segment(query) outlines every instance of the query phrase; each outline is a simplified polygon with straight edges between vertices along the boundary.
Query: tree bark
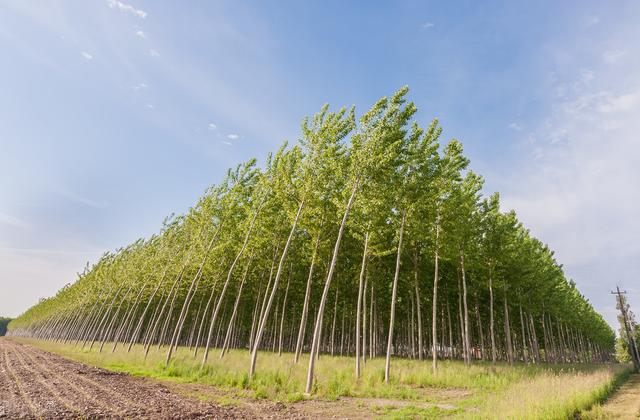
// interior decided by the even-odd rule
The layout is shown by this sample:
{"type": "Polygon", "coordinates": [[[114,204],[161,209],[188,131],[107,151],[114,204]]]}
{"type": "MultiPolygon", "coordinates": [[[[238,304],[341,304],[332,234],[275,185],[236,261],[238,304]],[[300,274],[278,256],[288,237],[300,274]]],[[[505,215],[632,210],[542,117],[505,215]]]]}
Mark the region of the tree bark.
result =
{"type": "Polygon", "coordinates": [[[492,363],[496,364],[496,349],[495,341],[494,318],[494,300],[492,282],[492,275],[490,267],[489,282],[490,306],[490,331],[491,347],[492,363]]]}
{"type": "Polygon", "coordinates": [[[391,353],[393,342],[393,334],[395,318],[395,311],[397,292],[397,287],[399,276],[401,261],[401,255],[404,229],[406,218],[406,210],[403,210],[399,234],[399,240],[397,250],[395,273],[392,288],[391,308],[390,315],[389,331],[387,343],[385,370],[385,383],[389,384],[390,376],[390,365],[391,353]]]}
{"type": "Polygon", "coordinates": [[[263,204],[261,202],[256,210],[251,221],[244,239],[243,243],[232,264],[228,271],[227,277],[216,303],[211,319],[203,357],[201,365],[201,368],[204,367],[208,357],[211,339],[216,319],[225,296],[226,291],[232,276],[235,267],[242,256],[248,244],[256,220],[263,204]]]}
{"type": "Polygon", "coordinates": [[[258,350],[270,311],[277,289],[282,272],[285,260],[299,220],[302,211],[304,207],[304,198],[300,203],[288,237],[283,250],[278,267],[271,294],[268,301],[263,318],[258,325],[258,329],[255,340],[254,347],[251,358],[249,373],[249,378],[253,377],[256,363],[258,350]]]}
{"type": "Polygon", "coordinates": [[[439,217],[437,217],[436,226],[435,254],[434,263],[435,267],[434,272],[434,285],[433,290],[432,313],[432,369],[434,374],[437,370],[437,344],[438,346],[437,337],[437,303],[438,281],[439,273],[438,269],[439,255],[438,250],[439,242],[439,217]]]}
{"type": "Polygon", "coordinates": [[[469,320],[467,298],[467,292],[466,275],[464,261],[464,252],[461,252],[460,258],[463,290],[463,299],[464,321],[464,330],[465,350],[466,348],[465,357],[465,361],[467,365],[471,363],[471,346],[470,335],[469,320]]]}
{"type": "Polygon", "coordinates": [[[294,361],[297,364],[301,353],[303,349],[305,332],[309,309],[309,302],[311,294],[311,288],[316,257],[320,242],[320,232],[318,232],[316,239],[309,269],[309,272],[306,285],[304,302],[303,306],[301,319],[296,346],[294,361]]]}
{"type": "Polygon", "coordinates": [[[360,350],[361,322],[361,317],[363,294],[363,286],[366,268],[369,237],[369,232],[365,233],[364,246],[361,268],[359,279],[357,305],[356,318],[356,350],[355,371],[356,379],[360,378],[360,363],[361,359],[360,350]]]}
{"type": "Polygon", "coordinates": [[[356,196],[357,191],[361,180],[357,178],[352,189],[350,197],[347,204],[339,230],[333,252],[332,257],[320,302],[313,336],[312,347],[310,354],[310,359],[305,390],[308,395],[312,390],[315,359],[314,355],[318,349],[320,336],[319,335],[321,328],[328,292],[334,273],[341,242],[348,216],[356,196]]]}

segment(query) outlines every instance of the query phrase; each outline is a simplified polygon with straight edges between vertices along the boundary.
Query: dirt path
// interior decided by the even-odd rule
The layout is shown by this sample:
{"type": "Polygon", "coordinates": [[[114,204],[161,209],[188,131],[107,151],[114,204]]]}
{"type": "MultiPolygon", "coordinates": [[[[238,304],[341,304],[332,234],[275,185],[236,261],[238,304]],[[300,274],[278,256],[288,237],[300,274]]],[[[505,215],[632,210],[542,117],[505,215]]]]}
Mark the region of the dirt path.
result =
{"type": "Polygon", "coordinates": [[[186,418],[190,419],[207,418],[245,418],[254,416],[237,407],[221,407],[213,403],[204,402],[178,394],[163,384],[155,381],[107,371],[102,369],[90,367],[34,348],[4,339],[0,339],[0,418],[16,419],[21,418],[94,418],[98,417],[121,418],[186,418]]]}
{"type": "Polygon", "coordinates": [[[598,411],[600,417],[610,419],[635,419],[640,418],[640,374],[633,374],[626,383],[615,392],[598,411]]]}

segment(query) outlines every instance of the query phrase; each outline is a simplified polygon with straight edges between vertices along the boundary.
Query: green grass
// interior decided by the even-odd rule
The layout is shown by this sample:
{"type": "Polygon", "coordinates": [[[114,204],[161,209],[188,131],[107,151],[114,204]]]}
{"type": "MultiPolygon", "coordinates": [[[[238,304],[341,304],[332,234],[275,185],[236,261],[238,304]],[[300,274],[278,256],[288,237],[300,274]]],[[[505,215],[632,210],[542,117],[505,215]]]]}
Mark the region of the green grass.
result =
{"type": "MultiPolygon", "coordinates": [[[[382,404],[375,412],[385,417],[396,418],[436,418],[444,416],[466,418],[569,418],[575,413],[586,409],[605,398],[626,373],[627,367],[622,365],[548,365],[538,366],[519,364],[512,366],[505,364],[475,363],[469,367],[458,361],[440,361],[437,374],[432,374],[430,361],[392,359],[391,384],[384,384],[384,358],[379,358],[366,361],[360,381],[355,380],[353,358],[321,355],[316,367],[316,379],[312,399],[335,400],[341,397],[379,399],[384,401],[402,400],[402,407],[382,404]],[[431,403],[446,404],[450,409],[427,405],[431,403]]],[[[247,350],[231,350],[221,361],[218,350],[210,351],[208,363],[200,370],[201,352],[195,360],[187,349],[180,347],[170,365],[165,369],[164,362],[166,350],[153,348],[145,361],[141,347],[135,345],[129,354],[121,347],[113,353],[108,345],[101,354],[95,349],[88,351],[72,345],[28,340],[30,344],[88,364],[116,371],[167,380],[211,385],[232,392],[231,402],[236,398],[260,398],[293,403],[309,398],[303,394],[309,355],[305,354],[297,365],[293,364],[293,355],[289,353],[277,354],[266,352],[259,353],[255,377],[250,381],[248,374],[250,355],[247,350]]]]}

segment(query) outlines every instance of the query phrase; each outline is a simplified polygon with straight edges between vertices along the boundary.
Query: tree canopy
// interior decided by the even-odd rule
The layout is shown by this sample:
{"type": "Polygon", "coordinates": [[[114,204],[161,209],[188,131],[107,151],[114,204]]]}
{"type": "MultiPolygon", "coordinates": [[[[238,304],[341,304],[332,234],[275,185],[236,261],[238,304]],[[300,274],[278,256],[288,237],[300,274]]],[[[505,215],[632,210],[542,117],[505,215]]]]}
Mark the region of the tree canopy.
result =
{"type": "Polygon", "coordinates": [[[251,375],[260,351],[293,351],[297,362],[302,351],[310,352],[307,391],[312,393],[315,356],[321,352],[355,355],[357,376],[361,361],[380,355],[387,355],[387,379],[390,372],[390,356],[432,358],[436,370],[438,357],[529,362],[571,362],[607,360],[614,347],[614,333],[567,276],[549,247],[531,235],[513,211],[502,211],[498,194],[483,196],[483,177],[471,171],[461,143],[455,139],[441,144],[442,129],[436,119],[423,127],[414,118],[417,109],[405,88],[381,99],[359,118],[354,108],[333,111],[326,105],[316,114],[303,120],[298,141],[284,144],[260,166],[254,158],[229,170],[221,184],[210,187],[186,214],[167,218],[157,234],[112,252],[108,252],[55,295],[35,305],[10,324],[10,334],[69,341],[88,346],[120,343],[165,346],[168,364],[177,345],[189,345],[205,365],[210,349],[246,348],[252,352],[251,375]]]}

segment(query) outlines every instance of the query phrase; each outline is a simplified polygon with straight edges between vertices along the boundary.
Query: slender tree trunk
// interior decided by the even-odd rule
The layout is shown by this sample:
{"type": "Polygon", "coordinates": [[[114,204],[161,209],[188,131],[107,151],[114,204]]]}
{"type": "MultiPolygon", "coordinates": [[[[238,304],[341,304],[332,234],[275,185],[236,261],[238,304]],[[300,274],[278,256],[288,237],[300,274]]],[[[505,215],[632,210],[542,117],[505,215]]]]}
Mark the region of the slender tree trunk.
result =
{"type": "Polygon", "coordinates": [[[280,324],[279,339],[278,351],[278,355],[281,356],[282,350],[283,335],[284,317],[285,313],[288,294],[293,267],[291,266],[290,268],[287,285],[283,302],[282,312],[280,324]]]}
{"type": "MultiPolygon", "coordinates": [[[[138,322],[130,339],[128,347],[126,352],[130,352],[134,342],[136,342],[139,336],[145,317],[150,306],[157,292],[164,283],[168,269],[170,266],[170,260],[165,265],[162,275],[156,286],[151,294],[143,311],[138,320],[138,322]]],[[[151,319],[154,320],[155,312],[151,319]]]]}
{"type": "Polygon", "coordinates": [[[433,290],[432,313],[432,369],[434,374],[437,370],[437,348],[438,344],[437,337],[437,298],[439,273],[438,268],[439,256],[438,252],[439,240],[439,217],[437,217],[436,226],[435,253],[434,263],[435,267],[434,272],[434,285],[433,290]]]}
{"type": "Polygon", "coordinates": [[[504,326],[506,341],[506,348],[508,361],[511,365],[513,362],[513,349],[512,345],[510,324],[509,317],[508,305],[507,301],[506,290],[504,292],[504,301],[503,299],[504,307],[504,326]]]}
{"type": "Polygon", "coordinates": [[[417,246],[414,255],[414,280],[415,294],[417,315],[418,351],[418,356],[419,360],[423,360],[423,339],[422,324],[421,307],[421,303],[419,289],[418,261],[419,257],[419,250],[417,246]]]}
{"type": "Polygon", "coordinates": [[[304,302],[303,306],[301,319],[296,346],[294,361],[297,364],[303,348],[304,339],[309,308],[309,303],[311,292],[311,288],[316,257],[320,242],[320,232],[317,233],[316,239],[309,269],[309,272],[306,285],[304,302]]]}
{"type": "Polygon", "coordinates": [[[207,360],[213,331],[216,319],[225,296],[226,291],[233,274],[234,269],[242,256],[248,244],[256,220],[263,204],[261,202],[254,213],[240,250],[237,254],[231,266],[228,271],[227,277],[216,303],[211,319],[202,362],[201,364],[201,368],[204,366],[207,360]]]}
{"type": "Polygon", "coordinates": [[[375,356],[374,349],[374,309],[373,311],[374,305],[374,286],[372,281],[371,287],[370,302],[369,326],[369,351],[370,353],[369,358],[371,359],[375,356]]]}
{"type": "Polygon", "coordinates": [[[415,327],[415,302],[414,297],[412,292],[410,292],[411,310],[411,316],[409,324],[408,322],[409,338],[409,344],[411,348],[411,358],[414,359],[416,358],[415,327]]]}
{"type": "Polygon", "coordinates": [[[249,378],[253,377],[256,363],[258,350],[260,343],[273,301],[276,293],[286,257],[301,214],[304,207],[304,198],[300,203],[288,237],[283,250],[278,267],[271,294],[268,301],[263,318],[259,324],[255,340],[255,343],[251,358],[249,373],[249,378]]]}
{"type": "Polygon", "coordinates": [[[309,366],[307,374],[307,381],[305,389],[306,393],[310,394],[312,389],[315,361],[314,355],[318,349],[321,329],[325,306],[329,289],[333,276],[343,234],[347,219],[355,198],[360,182],[359,177],[354,183],[349,200],[345,209],[333,252],[331,262],[328,268],[328,272],[320,302],[314,330],[309,366]]]}
{"type": "Polygon", "coordinates": [[[523,306],[519,305],[520,317],[521,326],[522,342],[522,349],[523,359],[525,363],[529,363],[529,357],[527,347],[527,341],[526,337],[524,319],[523,314],[522,307],[523,306]]]}
{"type": "Polygon", "coordinates": [[[334,356],[335,340],[335,332],[337,316],[338,293],[338,288],[336,285],[336,291],[334,301],[334,310],[333,317],[331,334],[330,339],[330,348],[331,356],[334,356]]]}
{"type": "Polygon", "coordinates": [[[482,326],[482,322],[478,304],[477,297],[476,296],[475,310],[477,319],[479,335],[480,339],[481,357],[482,361],[486,360],[485,347],[484,334],[482,326]]]}
{"type": "Polygon", "coordinates": [[[460,342],[462,349],[461,355],[462,355],[463,360],[467,365],[467,351],[465,337],[465,328],[462,305],[462,295],[461,278],[462,277],[458,276],[458,320],[460,328],[460,342]]]}
{"type": "Polygon", "coordinates": [[[220,224],[212,235],[205,249],[204,255],[196,273],[193,278],[182,306],[173,334],[167,354],[165,362],[165,367],[168,366],[170,360],[175,347],[177,347],[178,341],[180,335],[192,300],[198,287],[202,272],[210,251],[218,234],[222,228],[222,224],[220,224]]]}
{"type": "Polygon", "coordinates": [[[236,319],[237,313],[238,308],[242,293],[245,282],[252,262],[253,256],[251,256],[248,262],[243,275],[235,300],[231,317],[227,330],[222,348],[220,355],[220,359],[223,358],[230,340],[235,319],[236,319]]]}
{"type": "Polygon", "coordinates": [[[464,329],[465,334],[464,334],[466,353],[466,363],[469,364],[471,363],[471,343],[470,336],[469,319],[467,299],[467,292],[466,275],[464,261],[464,252],[461,252],[460,259],[461,257],[461,268],[463,291],[463,299],[464,321],[465,328],[464,329]]]}
{"type": "Polygon", "coordinates": [[[367,324],[367,295],[368,277],[365,272],[365,281],[363,291],[363,301],[362,318],[363,316],[362,325],[362,357],[363,363],[366,363],[367,357],[367,338],[368,340],[367,333],[368,329],[367,324]]]}
{"type": "Polygon", "coordinates": [[[361,359],[360,350],[361,322],[361,317],[363,294],[363,286],[366,268],[367,254],[368,250],[369,232],[366,232],[364,240],[364,248],[359,279],[357,304],[356,319],[356,352],[355,369],[356,379],[360,378],[360,363],[361,359]]]}
{"type": "Polygon", "coordinates": [[[399,234],[399,238],[397,250],[395,273],[392,288],[392,294],[389,329],[389,333],[387,343],[385,370],[385,383],[389,384],[390,376],[390,367],[391,353],[393,342],[393,334],[395,318],[395,311],[397,292],[397,287],[399,276],[401,261],[401,256],[403,237],[404,228],[406,220],[406,210],[403,210],[399,234]]]}
{"type": "Polygon", "coordinates": [[[495,342],[494,319],[494,300],[492,282],[492,274],[490,268],[489,283],[490,305],[490,329],[491,347],[492,363],[496,363],[496,347],[495,342]]]}
{"type": "Polygon", "coordinates": [[[199,301],[198,307],[195,318],[192,322],[192,326],[191,331],[189,338],[189,344],[188,346],[190,351],[192,349],[193,341],[197,329],[198,323],[198,319],[199,319],[202,308],[203,299],[200,299],[200,303],[199,301]]]}
{"type": "MultiPolygon", "coordinates": [[[[256,327],[258,320],[258,315],[260,304],[260,299],[262,296],[262,290],[259,290],[256,300],[253,313],[250,333],[249,340],[249,350],[251,351],[253,348],[253,341],[256,327]]],[[[261,279],[265,278],[263,276],[261,279]]]]}

